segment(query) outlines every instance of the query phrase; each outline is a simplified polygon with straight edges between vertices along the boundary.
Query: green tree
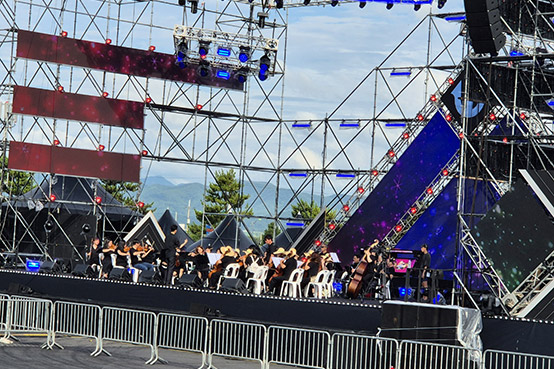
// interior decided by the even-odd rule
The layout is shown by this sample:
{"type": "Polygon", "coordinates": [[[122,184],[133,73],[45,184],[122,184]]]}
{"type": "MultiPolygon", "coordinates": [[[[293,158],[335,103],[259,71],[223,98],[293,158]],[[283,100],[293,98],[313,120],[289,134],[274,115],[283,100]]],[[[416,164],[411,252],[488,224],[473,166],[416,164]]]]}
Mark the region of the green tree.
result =
{"type": "Polygon", "coordinates": [[[271,235],[269,236],[276,237],[281,233],[281,231],[280,227],[276,227],[276,226],[275,222],[270,222],[267,227],[262,234],[261,242],[262,240],[262,243],[266,235],[271,235]],[[275,232],[275,236],[274,235],[274,230],[275,232]]]}
{"type": "MultiPolygon", "coordinates": [[[[125,182],[110,180],[102,180],[101,184],[105,189],[108,192],[117,200],[123,204],[133,209],[137,209],[137,205],[136,194],[140,187],[139,183],[129,182],[125,182]]],[[[153,208],[154,202],[146,204],[141,208],[138,208],[138,211],[143,214],[145,214],[151,211],[157,210],[153,208]]]]}
{"type": "MultiPolygon", "coordinates": [[[[312,200],[309,204],[306,200],[299,199],[297,203],[291,206],[291,215],[298,218],[306,221],[310,221],[314,219],[319,213],[322,209],[312,200]]],[[[326,222],[335,218],[336,214],[335,210],[326,210],[326,222]]]]}
{"type": "Polygon", "coordinates": [[[7,158],[4,158],[3,162],[2,185],[2,192],[10,194],[16,196],[20,196],[36,187],[36,184],[34,180],[34,174],[29,172],[16,171],[7,169],[7,158]]]}
{"type": "Polygon", "coordinates": [[[214,228],[224,219],[227,213],[231,210],[235,213],[245,215],[253,215],[251,210],[245,211],[241,209],[248,208],[246,201],[250,195],[241,194],[241,184],[236,178],[235,170],[231,169],[227,171],[221,170],[215,172],[214,177],[214,182],[209,184],[202,201],[203,211],[195,209],[195,215],[200,224],[193,223],[189,227],[189,235],[195,240],[200,239],[204,233],[201,224],[209,225],[214,228]]]}

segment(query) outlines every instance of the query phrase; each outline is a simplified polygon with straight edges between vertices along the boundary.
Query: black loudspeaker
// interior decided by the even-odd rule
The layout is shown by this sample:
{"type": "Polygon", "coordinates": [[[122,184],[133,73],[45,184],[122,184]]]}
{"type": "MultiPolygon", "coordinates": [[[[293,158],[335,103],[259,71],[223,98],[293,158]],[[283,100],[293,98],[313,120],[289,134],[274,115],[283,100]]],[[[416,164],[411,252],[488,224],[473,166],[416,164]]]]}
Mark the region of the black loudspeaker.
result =
{"type": "Polygon", "coordinates": [[[197,275],[198,274],[183,274],[179,280],[179,285],[190,287],[199,288],[201,287],[201,282],[197,275]]]}
{"type": "Polygon", "coordinates": [[[128,281],[132,281],[132,277],[130,273],[126,269],[122,268],[113,268],[110,273],[109,275],[109,279],[116,280],[128,281]]]}
{"type": "Polygon", "coordinates": [[[156,282],[156,273],[158,273],[154,270],[144,270],[146,271],[141,271],[138,278],[138,282],[143,283],[152,283],[156,282]]]}
{"type": "Polygon", "coordinates": [[[9,295],[18,295],[31,294],[34,292],[31,288],[19,283],[9,283],[8,290],[9,291],[7,291],[9,295]]]}
{"type": "Polygon", "coordinates": [[[58,260],[56,259],[53,261],[46,261],[42,262],[41,267],[40,265],[39,273],[50,274],[56,274],[61,273],[62,269],[60,264],[58,260]]]}
{"type": "Polygon", "coordinates": [[[466,15],[466,22],[468,27],[469,35],[474,51],[479,54],[483,54],[488,53],[496,57],[499,50],[504,46],[506,39],[504,33],[504,27],[500,19],[499,0],[464,0],[466,15]]]}
{"type": "Polygon", "coordinates": [[[243,294],[248,292],[244,283],[241,279],[235,278],[225,278],[220,288],[221,291],[230,292],[243,293],[243,294]]]}
{"type": "Polygon", "coordinates": [[[73,269],[72,273],[74,276],[85,277],[90,277],[90,276],[92,273],[92,271],[89,265],[85,264],[76,264],[74,268],[73,269]]]}

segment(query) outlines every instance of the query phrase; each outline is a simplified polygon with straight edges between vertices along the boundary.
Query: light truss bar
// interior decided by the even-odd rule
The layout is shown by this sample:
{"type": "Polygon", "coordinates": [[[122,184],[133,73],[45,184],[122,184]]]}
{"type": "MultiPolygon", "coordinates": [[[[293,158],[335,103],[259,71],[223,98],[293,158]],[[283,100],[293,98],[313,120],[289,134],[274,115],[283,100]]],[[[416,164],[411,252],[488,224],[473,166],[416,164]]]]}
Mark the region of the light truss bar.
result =
{"type": "MultiPolygon", "coordinates": [[[[288,8],[310,6],[323,6],[335,4],[354,4],[374,2],[382,3],[403,4],[415,5],[416,4],[432,4],[433,0],[340,0],[336,1],[330,0],[315,0],[310,1],[300,0],[284,0],[282,8],[288,8]]],[[[246,0],[233,0],[236,2],[267,8],[276,8],[277,2],[273,0],[252,1],[246,0]]]]}

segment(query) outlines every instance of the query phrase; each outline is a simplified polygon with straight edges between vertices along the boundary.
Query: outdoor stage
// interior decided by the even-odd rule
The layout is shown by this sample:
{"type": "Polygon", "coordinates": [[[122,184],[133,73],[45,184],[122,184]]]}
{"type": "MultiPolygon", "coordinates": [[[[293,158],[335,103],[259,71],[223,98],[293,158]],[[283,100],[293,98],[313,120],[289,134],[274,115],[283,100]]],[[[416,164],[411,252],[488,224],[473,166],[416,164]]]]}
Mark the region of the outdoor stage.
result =
{"type": "MultiPolygon", "coordinates": [[[[378,302],[369,301],[298,299],[269,296],[246,295],[225,292],[191,289],[105,280],[88,279],[70,276],[59,276],[0,269],[0,291],[16,295],[21,294],[57,300],[91,303],[99,305],[163,312],[202,314],[208,318],[219,318],[307,328],[323,329],[333,332],[341,331],[360,333],[371,335],[376,335],[381,324],[381,308],[378,302]]],[[[483,318],[483,330],[481,334],[484,349],[492,349],[548,355],[552,355],[554,351],[550,338],[554,335],[554,322],[535,321],[504,317],[502,318],[483,318]]]]}

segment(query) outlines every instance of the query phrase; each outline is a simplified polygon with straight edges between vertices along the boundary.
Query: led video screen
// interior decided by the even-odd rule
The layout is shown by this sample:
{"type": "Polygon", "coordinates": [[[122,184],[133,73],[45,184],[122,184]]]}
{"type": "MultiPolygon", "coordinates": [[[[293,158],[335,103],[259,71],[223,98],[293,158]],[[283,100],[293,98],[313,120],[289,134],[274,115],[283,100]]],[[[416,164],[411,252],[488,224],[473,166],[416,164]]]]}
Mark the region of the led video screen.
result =
{"type": "Polygon", "coordinates": [[[174,55],[145,50],[136,49],[107,44],[21,30],[18,30],[17,51],[17,57],[102,70],[110,72],[143,77],[150,77],[212,86],[229,89],[243,90],[244,85],[231,73],[229,79],[217,78],[214,74],[202,78],[197,71],[197,65],[191,65],[183,69],[175,64],[176,59],[174,55]]]}
{"type": "Polygon", "coordinates": [[[528,186],[522,181],[518,181],[492,208],[480,222],[473,228],[472,233],[485,254],[509,290],[513,291],[554,249],[554,226],[528,186]]]}
{"type": "Polygon", "coordinates": [[[349,263],[353,255],[369,245],[376,238],[380,239],[388,233],[402,216],[412,205],[458,150],[460,145],[459,138],[439,112],[437,113],[420,133],[360,206],[331,242],[329,246],[331,250],[336,252],[343,263],[349,263]]]}
{"type": "Polygon", "coordinates": [[[119,181],[140,182],[140,155],[135,155],[78,149],[11,141],[7,168],[17,170],[61,174],[74,176],[106,179],[119,181]]]}
{"type": "Polygon", "coordinates": [[[98,97],[59,92],[21,86],[14,86],[13,113],[56,118],[97,123],[128,128],[143,129],[144,125],[144,103],[98,97]]]}

